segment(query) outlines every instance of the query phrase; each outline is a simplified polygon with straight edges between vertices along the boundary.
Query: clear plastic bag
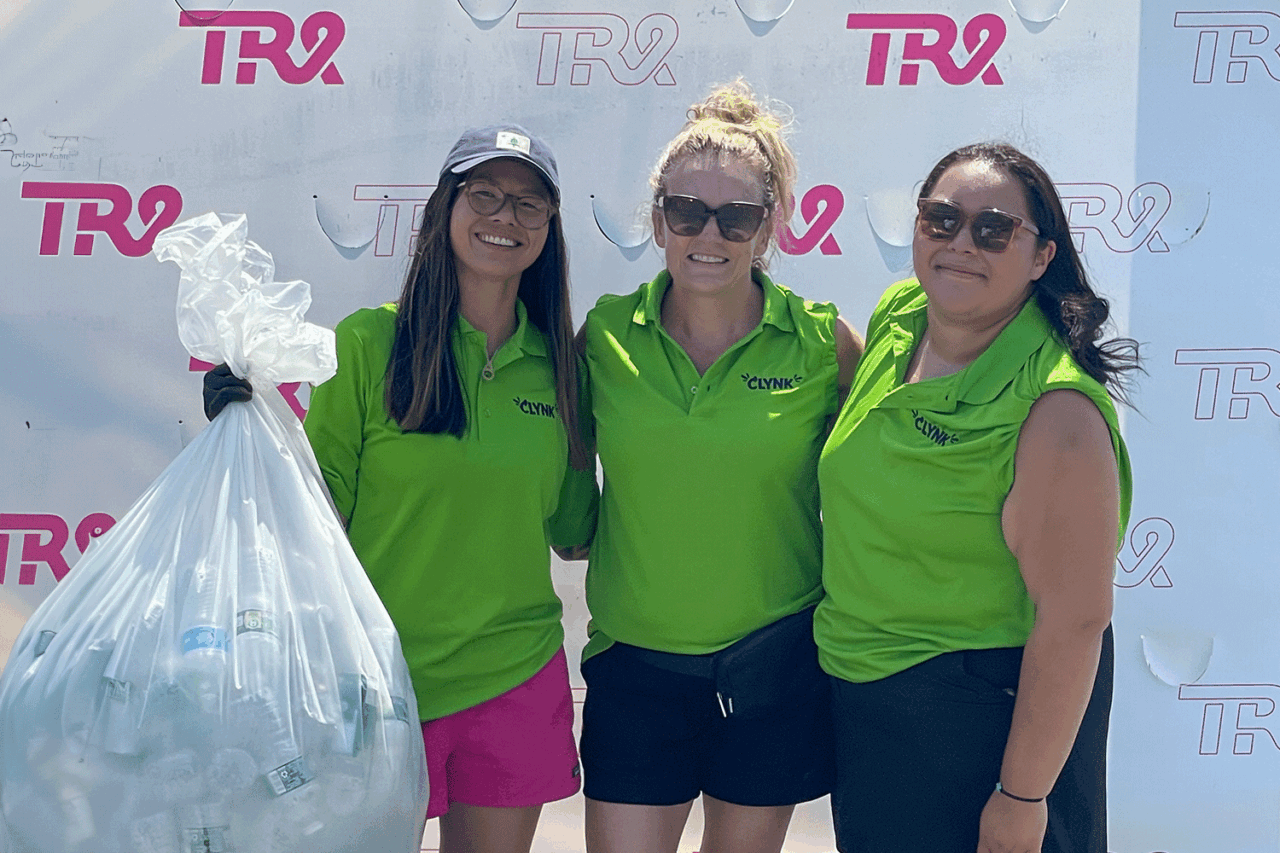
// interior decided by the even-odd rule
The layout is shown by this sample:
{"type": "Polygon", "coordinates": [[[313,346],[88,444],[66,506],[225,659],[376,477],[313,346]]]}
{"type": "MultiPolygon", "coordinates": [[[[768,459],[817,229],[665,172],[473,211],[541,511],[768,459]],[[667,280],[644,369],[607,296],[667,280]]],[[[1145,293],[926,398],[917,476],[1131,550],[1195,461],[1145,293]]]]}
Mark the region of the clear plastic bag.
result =
{"type": "Polygon", "coordinates": [[[247,239],[246,218],[206,215],[168,228],[155,240],[155,255],[183,267],[177,318],[182,341],[193,357],[228,364],[256,388],[252,401],[231,404],[184,449],[113,529],[99,539],[25,624],[0,679],[0,852],[9,853],[326,853],[419,850],[428,794],[422,737],[415,699],[395,629],[345,537],[300,424],[272,385],[290,381],[321,382],[336,370],[332,332],[302,321],[311,298],[306,282],[275,283],[271,256],[247,239]]]}

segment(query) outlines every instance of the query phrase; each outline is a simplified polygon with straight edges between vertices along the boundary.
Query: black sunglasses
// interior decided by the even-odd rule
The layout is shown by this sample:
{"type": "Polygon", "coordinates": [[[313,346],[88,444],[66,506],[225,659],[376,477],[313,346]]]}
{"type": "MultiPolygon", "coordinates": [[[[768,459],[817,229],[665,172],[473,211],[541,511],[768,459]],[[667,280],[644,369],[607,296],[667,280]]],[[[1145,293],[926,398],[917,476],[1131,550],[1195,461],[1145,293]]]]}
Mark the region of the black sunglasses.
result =
{"type": "Polygon", "coordinates": [[[987,252],[1000,253],[1007,249],[1017,229],[1021,227],[1038,236],[1041,232],[1033,225],[1028,224],[1020,217],[992,208],[979,211],[970,216],[957,205],[948,201],[933,199],[919,199],[917,223],[921,234],[931,240],[949,240],[958,235],[968,219],[974,246],[987,252]]]}
{"type": "Polygon", "coordinates": [[[755,236],[767,213],[765,205],[740,202],[729,203],[713,209],[697,198],[678,195],[666,195],[658,198],[657,205],[662,210],[667,228],[679,236],[690,237],[701,233],[710,217],[714,216],[721,235],[730,242],[746,242],[755,236]]]}

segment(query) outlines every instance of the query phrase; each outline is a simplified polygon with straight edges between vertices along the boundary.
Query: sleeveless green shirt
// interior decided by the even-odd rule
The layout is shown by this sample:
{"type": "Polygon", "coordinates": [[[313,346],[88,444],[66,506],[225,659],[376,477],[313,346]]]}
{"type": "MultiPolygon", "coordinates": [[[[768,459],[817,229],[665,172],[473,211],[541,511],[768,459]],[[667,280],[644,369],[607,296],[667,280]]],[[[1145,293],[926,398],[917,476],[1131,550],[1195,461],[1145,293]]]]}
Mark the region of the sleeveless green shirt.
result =
{"type": "Polygon", "coordinates": [[[824,599],[816,610],[815,631],[823,667],[828,673],[856,683],[880,679],[948,651],[1022,646],[1026,641],[1036,615],[1015,559],[1005,543],[1001,523],[1002,508],[1013,482],[1018,435],[1033,403],[1048,390],[1074,388],[1094,401],[1109,427],[1120,476],[1120,532],[1126,529],[1131,499],[1131,474],[1113,403],[1103,387],[1079,368],[1032,298],[978,359],[956,374],[903,385],[906,368],[926,324],[926,296],[914,278],[891,287],[869,321],[866,352],[859,365],[852,392],[823,451],[819,468],[824,520],[824,599]]]}

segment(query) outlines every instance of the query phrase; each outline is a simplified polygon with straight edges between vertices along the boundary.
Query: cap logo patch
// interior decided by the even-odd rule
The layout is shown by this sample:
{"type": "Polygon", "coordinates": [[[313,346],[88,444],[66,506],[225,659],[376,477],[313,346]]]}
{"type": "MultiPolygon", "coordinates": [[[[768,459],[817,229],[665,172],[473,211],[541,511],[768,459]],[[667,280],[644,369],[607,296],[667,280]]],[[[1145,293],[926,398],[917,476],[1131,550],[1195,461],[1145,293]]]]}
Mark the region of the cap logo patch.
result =
{"type": "Polygon", "coordinates": [[[518,151],[526,155],[530,155],[531,143],[528,137],[513,132],[503,131],[496,134],[495,147],[507,150],[518,151]]]}

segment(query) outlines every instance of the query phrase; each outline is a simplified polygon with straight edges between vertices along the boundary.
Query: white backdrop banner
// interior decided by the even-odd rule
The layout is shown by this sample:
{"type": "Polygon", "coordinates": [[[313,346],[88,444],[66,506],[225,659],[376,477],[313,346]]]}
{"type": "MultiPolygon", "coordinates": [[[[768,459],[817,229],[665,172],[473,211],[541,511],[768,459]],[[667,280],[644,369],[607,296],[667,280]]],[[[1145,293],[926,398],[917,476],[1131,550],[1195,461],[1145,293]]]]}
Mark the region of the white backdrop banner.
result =
{"type": "MultiPolygon", "coordinates": [[[[1059,183],[1077,243],[1099,290],[1112,302],[1117,331],[1143,341],[1147,369],[1124,424],[1136,471],[1134,515],[1116,568],[1117,683],[1111,745],[1111,848],[1116,853],[1256,853],[1280,850],[1280,585],[1275,556],[1280,550],[1280,307],[1275,237],[1265,220],[1280,130],[1280,16],[1273,0],[408,0],[135,0],[3,1],[0,18],[0,662],[29,614],[201,426],[199,364],[184,355],[174,327],[175,275],[147,256],[159,229],[206,211],[245,213],[284,277],[310,281],[315,304],[307,318],[330,327],[353,309],[396,299],[418,217],[448,149],[464,127],[513,120],[547,139],[560,162],[577,319],[604,293],[630,292],[662,266],[644,225],[647,175],[660,150],[712,84],[743,76],[761,93],[791,105],[801,180],[773,276],[809,298],[834,301],[859,330],[884,287],[908,274],[913,190],[935,161],[958,144],[1006,139],[1038,158],[1059,183]]],[[[572,658],[585,639],[581,565],[555,565],[572,658]]],[[[815,809],[799,815],[789,850],[832,850],[829,818],[815,809]]],[[[306,388],[280,388],[299,416],[306,410],[306,388]]]]}

